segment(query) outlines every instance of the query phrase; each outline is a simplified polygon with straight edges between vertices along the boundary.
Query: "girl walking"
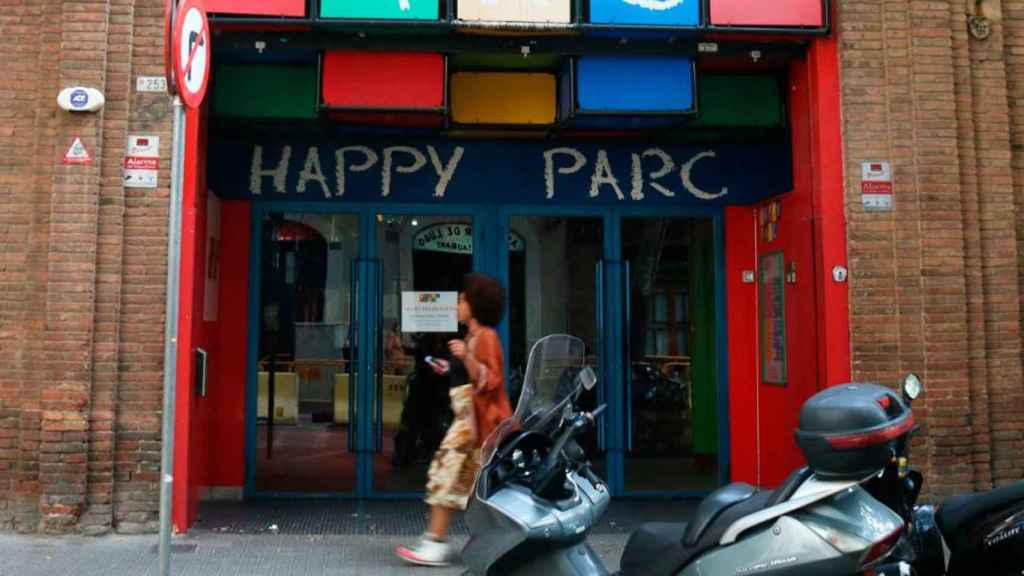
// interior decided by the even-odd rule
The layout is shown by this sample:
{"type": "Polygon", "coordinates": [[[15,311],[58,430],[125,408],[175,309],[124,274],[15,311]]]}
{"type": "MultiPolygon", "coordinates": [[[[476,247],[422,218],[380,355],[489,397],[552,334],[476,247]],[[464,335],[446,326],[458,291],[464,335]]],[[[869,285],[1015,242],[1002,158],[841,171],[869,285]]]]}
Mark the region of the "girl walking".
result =
{"type": "Polygon", "coordinates": [[[447,566],[455,555],[448,541],[448,533],[454,512],[466,509],[480,466],[480,446],[499,423],[512,415],[511,406],[504,387],[504,360],[500,341],[494,327],[500,322],[504,306],[504,290],[496,279],[480,274],[468,274],[458,300],[458,320],[469,329],[465,340],[452,340],[447,344],[453,360],[451,364],[438,360],[431,366],[440,374],[456,375],[464,368],[466,383],[453,381],[449,392],[454,418],[429,467],[425,501],[430,507],[429,527],[417,544],[410,547],[400,546],[395,551],[399,557],[413,564],[432,566],[447,566]]]}

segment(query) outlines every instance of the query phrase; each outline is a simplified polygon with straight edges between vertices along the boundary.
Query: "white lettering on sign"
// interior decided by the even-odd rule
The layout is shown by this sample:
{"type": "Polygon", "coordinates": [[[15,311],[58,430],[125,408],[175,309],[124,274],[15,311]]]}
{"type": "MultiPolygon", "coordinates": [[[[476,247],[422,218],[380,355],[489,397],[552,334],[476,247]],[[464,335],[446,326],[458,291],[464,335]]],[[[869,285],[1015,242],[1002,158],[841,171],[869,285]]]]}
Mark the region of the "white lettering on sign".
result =
{"type": "Polygon", "coordinates": [[[304,193],[310,180],[315,181],[319,183],[325,198],[330,198],[331,194],[325,177],[322,171],[319,156],[318,148],[314,146],[310,146],[307,151],[304,169],[300,172],[297,187],[297,192],[304,193]]]}
{"type": "Polygon", "coordinates": [[[384,149],[383,154],[382,177],[382,197],[390,196],[392,168],[395,172],[409,174],[414,173],[423,167],[426,163],[426,159],[423,154],[415,148],[407,146],[392,146],[384,149]],[[395,153],[404,153],[410,155],[413,159],[413,163],[409,165],[393,165],[393,157],[395,153]]]}
{"type": "Polygon", "coordinates": [[[675,168],[675,163],[669,154],[659,148],[651,148],[640,154],[632,153],[632,178],[631,199],[636,200],[642,200],[646,197],[643,191],[644,183],[642,158],[654,156],[662,160],[662,168],[648,175],[651,179],[650,186],[666,197],[674,197],[675,193],[658,183],[653,181],[669,174],[675,168]]]}
{"type": "Polygon", "coordinates": [[[464,148],[460,146],[456,146],[447,164],[442,166],[441,160],[437,151],[433,146],[427,146],[428,153],[432,164],[439,177],[438,183],[435,187],[435,197],[440,198],[444,197],[444,193],[454,174],[456,169],[464,154],[464,148]]]}
{"type": "MultiPolygon", "coordinates": [[[[618,200],[626,200],[620,176],[625,176],[624,169],[629,171],[629,200],[641,201],[648,197],[644,188],[649,187],[663,197],[672,198],[677,196],[679,189],[672,189],[663,179],[677,170],[682,189],[696,199],[710,201],[726,196],[730,190],[725,185],[716,191],[703,190],[693,182],[693,170],[703,160],[718,158],[714,150],[705,150],[694,155],[681,165],[665,150],[655,147],[631,154],[629,168],[614,164],[606,149],[599,149],[590,158],[577,148],[557,147],[543,151],[545,199],[552,200],[555,196],[559,176],[570,176],[579,173],[592,161],[588,198],[599,198],[603,188],[610,188],[618,200]]],[[[465,156],[465,148],[456,145],[447,159],[432,144],[421,148],[410,146],[389,146],[379,152],[367,146],[353,145],[335,149],[335,188],[332,193],[328,175],[324,173],[320,147],[308,146],[296,180],[294,193],[305,193],[312,184],[318,186],[325,199],[345,196],[349,173],[366,172],[380,165],[380,197],[390,197],[395,175],[420,173],[429,163],[437,179],[433,189],[433,198],[444,198],[465,156]]],[[[263,146],[254,145],[251,164],[249,190],[252,196],[262,196],[268,178],[275,193],[286,194],[293,147],[286,145],[281,148],[280,158],[265,158],[263,146]]]]}
{"type": "Polygon", "coordinates": [[[696,155],[684,164],[680,171],[680,177],[683,185],[686,190],[695,197],[702,200],[712,200],[724,196],[728,193],[728,188],[723,186],[720,192],[716,193],[710,193],[699,189],[692,183],[691,176],[691,171],[694,165],[700,160],[704,158],[715,158],[717,154],[713,151],[706,151],[696,155]]]}
{"type": "Polygon", "coordinates": [[[594,171],[591,180],[590,197],[594,198],[598,196],[602,185],[610,185],[615,192],[618,199],[623,200],[624,196],[617,179],[612,172],[610,164],[605,150],[601,149],[598,153],[594,171]]]}
{"type": "Polygon", "coordinates": [[[359,152],[363,154],[365,158],[364,163],[357,165],[353,165],[347,168],[353,172],[362,172],[370,169],[378,160],[378,155],[371,149],[365,146],[348,146],[336,150],[336,163],[337,197],[344,196],[346,183],[345,175],[346,169],[345,154],[348,152],[359,152]]]}
{"type": "Polygon", "coordinates": [[[655,11],[659,11],[668,10],[683,4],[685,0],[622,0],[627,4],[628,4],[655,11]]]}
{"type": "Polygon", "coordinates": [[[554,178],[554,156],[557,154],[573,156],[574,161],[573,165],[568,167],[558,167],[558,173],[568,175],[578,172],[586,163],[586,157],[582,153],[575,149],[566,147],[561,147],[548,150],[544,152],[545,166],[545,176],[546,196],[547,200],[553,198],[555,189],[554,178]]]}
{"type": "Polygon", "coordinates": [[[291,153],[291,146],[284,146],[282,152],[282,156],[276,168],[267,170],[263,170],[263,151],[262,146],[256,145],[253,152],[252,166],[250,176],[250,193],[253,195],[262,195],[262,185],[264,177],[272,177],[273,181],[274,191],[281,194],[286,193],[285,185],[291,153]]]}

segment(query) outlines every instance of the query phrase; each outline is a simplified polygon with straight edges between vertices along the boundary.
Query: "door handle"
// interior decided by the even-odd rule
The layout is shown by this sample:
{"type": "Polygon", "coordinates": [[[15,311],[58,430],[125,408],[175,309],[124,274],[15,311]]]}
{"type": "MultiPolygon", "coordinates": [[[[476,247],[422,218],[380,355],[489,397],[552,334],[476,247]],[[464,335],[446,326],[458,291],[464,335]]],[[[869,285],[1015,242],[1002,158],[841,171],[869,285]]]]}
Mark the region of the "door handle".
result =
{"type": "Polygon", "coordinates": [[[632,297],[631,266],[630,261],[626,260],[623,263],[624,307],[624,315],[623,338],[625,358],[624,369],[624,376],[626,399],[626,452],[632,452],[633,448],[633,397],[631,337],[632,333],[632,297]]]}
{"type": "Polygon", "coordinates": [[[375,452],[380,454],[383,450],[383,411],[384,389],[384,350],[383,291],[382,264],[380,260],[372,260],[375,279],[373,285],[376,292],[376,319],[375,358],[376,382],[375,433],[375,452]]]}
{"type": "MultiPolygon", "coordinates": [[[[603,333],[605,328],[604,315],[604,293],[605,261],[597,260],[595,267],[596,335],[596,345],[598,369],[601,379],[597,386],[597,404],[601,406],[605,401],[604,386],[607,381],[605,366],[603,360],[605,356],[604,349],[604,337],[603,333]]],[[[598,450],[604,452],[606,448],[605,428],[604,423],[607,418],[596,424],[598,450]]]]}
{"type": "Polygon", "coordinates": [[[347,448],[349,452],[354,452],[356,448],[356,419],[357,413],[355,408],[357,396],[356,392],[358,388],[357,378],[358,344],[359,335],[358,324],[358,298],[360,282],[359,275],[359,261],[353,258],[351,266],[349,321],[348,338],[349,348],[348,371],[348,389],[346,393],[348,397],[348,417],[347,448]]]}

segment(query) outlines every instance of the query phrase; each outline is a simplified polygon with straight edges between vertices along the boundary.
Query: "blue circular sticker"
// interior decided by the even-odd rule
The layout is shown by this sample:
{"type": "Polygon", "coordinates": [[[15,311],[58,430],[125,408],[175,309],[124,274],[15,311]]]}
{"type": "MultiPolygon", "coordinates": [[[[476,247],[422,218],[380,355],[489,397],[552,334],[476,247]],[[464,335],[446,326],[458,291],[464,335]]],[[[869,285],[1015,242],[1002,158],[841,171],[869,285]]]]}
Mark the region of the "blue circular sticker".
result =
{"type": "Polygon", "coordinates": [[[89,96],[87,91],[83,89],[75,89],[70,96],[70,102],[73,108],[85,108],[89,102],[89,96]]]}

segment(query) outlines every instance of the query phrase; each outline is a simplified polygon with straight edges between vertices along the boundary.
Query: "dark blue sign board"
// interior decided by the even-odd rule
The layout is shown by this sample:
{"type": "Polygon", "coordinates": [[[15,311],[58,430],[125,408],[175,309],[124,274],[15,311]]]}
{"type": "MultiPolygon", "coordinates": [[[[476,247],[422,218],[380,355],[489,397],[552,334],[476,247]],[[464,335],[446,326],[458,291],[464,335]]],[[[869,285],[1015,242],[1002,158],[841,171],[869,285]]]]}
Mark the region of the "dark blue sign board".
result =
{"type": "Polygon", "coordinates": [[[368,140],[344,141],[249,142],[213,141],[209,147],[208,184],[215,194],[226,199],[250,199],[263,201],[370,202],[461,204],[631,205],[746,205],[791,190],[793,181],[790,151],[786,145],[664,145],[633,141],[573,142],[553,140],[503,141],[437,139],[390,141],[368,140]]]}

